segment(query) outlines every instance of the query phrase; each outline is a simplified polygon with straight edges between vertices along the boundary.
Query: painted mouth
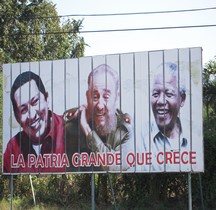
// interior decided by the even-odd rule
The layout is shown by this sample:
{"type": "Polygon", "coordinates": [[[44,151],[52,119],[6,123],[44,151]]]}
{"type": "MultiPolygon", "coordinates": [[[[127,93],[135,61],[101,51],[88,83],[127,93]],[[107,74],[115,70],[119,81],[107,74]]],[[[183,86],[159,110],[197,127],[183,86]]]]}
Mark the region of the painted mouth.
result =
{"type": "Polygon", "coordinates": [[[156,113],[159,115],[165,115],[169,113],[169,110],[167,109],[156,109],[156,113]]]}
{"type": "Polygon", "coordinates": [[[35,119],[37,120],[32,121],[29,125],[29,126],[31,129],[35,129],[39,126],[40,118],[35,119]]]}
{"type": "Polygon", "coordinates": [[[95,113],[97,114],[95,115],[100,117],[101,116],[105,116],[107,114],[105,113],[95,113]]]}

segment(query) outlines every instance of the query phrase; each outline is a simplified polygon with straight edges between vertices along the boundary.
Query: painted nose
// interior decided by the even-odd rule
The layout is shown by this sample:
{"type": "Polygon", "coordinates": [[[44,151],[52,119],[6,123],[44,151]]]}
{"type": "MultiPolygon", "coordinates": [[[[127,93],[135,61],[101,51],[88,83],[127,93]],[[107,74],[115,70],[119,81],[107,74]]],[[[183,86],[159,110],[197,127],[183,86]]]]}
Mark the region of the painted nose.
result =
{"type": "Polygon", "coordinates": [[[37,113],[36,108],[32,106],[30,106],[29,109],[29,117],[30,119],[34,119],[37,113]]]}
{"type": "Polygon", "coordinates": [[[165,102],[165,96],[162,92],[159,96],[159,97],[157,101],[158,104],[164,104],[165,102]]]}
{"type": "Polygon", "coordinates": [[[105,104],[104,99],[102,98],[100,98],[97,104],[97,108],[98,110],[102,110],[104,108],[105,104]]]}

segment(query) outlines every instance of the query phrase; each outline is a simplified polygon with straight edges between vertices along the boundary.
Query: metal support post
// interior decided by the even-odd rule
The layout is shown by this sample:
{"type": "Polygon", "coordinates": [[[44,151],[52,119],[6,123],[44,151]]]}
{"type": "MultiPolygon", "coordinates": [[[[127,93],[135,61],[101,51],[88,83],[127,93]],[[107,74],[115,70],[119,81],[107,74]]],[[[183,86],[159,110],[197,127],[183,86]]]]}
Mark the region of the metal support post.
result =
{"type": "Polygon", "coordinates": [[[10,210],[14,209],[13,208],[13,175],[10,175],[10,210]]]}
{"type": "Polygon", "coordinates": [[[32,194],[35,207],[36,205],[36,201],[35,196],[34,189],[32,181],[32,177],[33,176],[29,175],[30,182],[32,191],[32,194]]]}
{"type": "Polygon", "coordinates": [[[191,173],[188,173],[188,191],[189,205],[189,210],[192,210],[192,193],[191,178],[191,173]]]}
{"type": "Polygon", "coordinates": [[[96,209],[95,208],[95,184],[94,173],[92,173],[91,186],[91,190],[92,204],[92,210],[96,209]]]}

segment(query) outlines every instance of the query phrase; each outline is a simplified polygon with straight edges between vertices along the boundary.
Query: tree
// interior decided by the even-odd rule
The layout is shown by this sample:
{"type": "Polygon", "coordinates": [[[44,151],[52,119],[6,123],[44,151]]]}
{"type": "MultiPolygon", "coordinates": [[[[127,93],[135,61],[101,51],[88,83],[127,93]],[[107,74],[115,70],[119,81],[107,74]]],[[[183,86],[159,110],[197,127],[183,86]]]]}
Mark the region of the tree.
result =
{"type": "Polygon", "coordinates": [[[216,142],[216,129],[215,125],[216,117],[216,56],[214,60],[210,60],[205,66],[203,73],[203,94],[204,112],[207,115],[204,115],[204,138],[205,154],[204,152],[205,158],[205,175],[203,175],[203,179],[204,197],[205,201],[209,207],[213,207],[215,206],[216,194],[216,173],[215,164],[216,142]]]}
{"type": "Polygon", "coordinates": [[[11,62],[21,62],[41,60],[46,60],[68,58],[83,56],[85,44],[83,37],[79,37],[79,32],[82,27],[82,20],[72,20],[68,19],[64,21],[61,21],[56,12],[55,5],[47,0],[1,0],[0,11],[0,64],[11,62]]]}
{"type": "Polygon", "coordinates": [[[206,114],[207,122],[209,122],[210,118],[210,112],[212,113],[211,118],[214,114],[214,118],[216,114],[216,59],[214,60],[210,60],[205,66],[203,73],[203,101],[206,108],[206,114]]]}

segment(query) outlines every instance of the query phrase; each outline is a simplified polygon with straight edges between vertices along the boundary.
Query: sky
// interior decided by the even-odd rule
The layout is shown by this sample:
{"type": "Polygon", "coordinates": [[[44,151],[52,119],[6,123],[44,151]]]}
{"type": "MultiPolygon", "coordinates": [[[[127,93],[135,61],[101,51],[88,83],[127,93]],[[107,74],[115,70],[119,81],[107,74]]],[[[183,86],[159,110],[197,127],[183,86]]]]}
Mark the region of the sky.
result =
{"type": "MultiPolygon", "coordinates": [[[[182,48],[195,47],[202,47],[203,51],[203,64],[204,64],[213,59],[216,54],[216,26],[212,27],[194,28],[181,29],[151,30],[144,30],[121,32],[86,33],[80,34],[88,45],[85,49],[85,56],[89,56],[133,52],[158,50],[182,48]]],[[[142,12],[170,11],[177,10],[184,10],[216,7],[216,1],[210,0],[140,0],[49,0],[56,4],[58,15],[87,14],[133,13],[142,12]]],[[[110,29],[152,28],[156,27],[179,26],[204,25],[211,25],[216,24],[216,9],[211,9],[211,10],[187,12],[175,13],[150,14],[119,16],[87,17],[80,16],[73,19],[83,19],[83,27],[81,31],[90,31],[110,29]]]]}

